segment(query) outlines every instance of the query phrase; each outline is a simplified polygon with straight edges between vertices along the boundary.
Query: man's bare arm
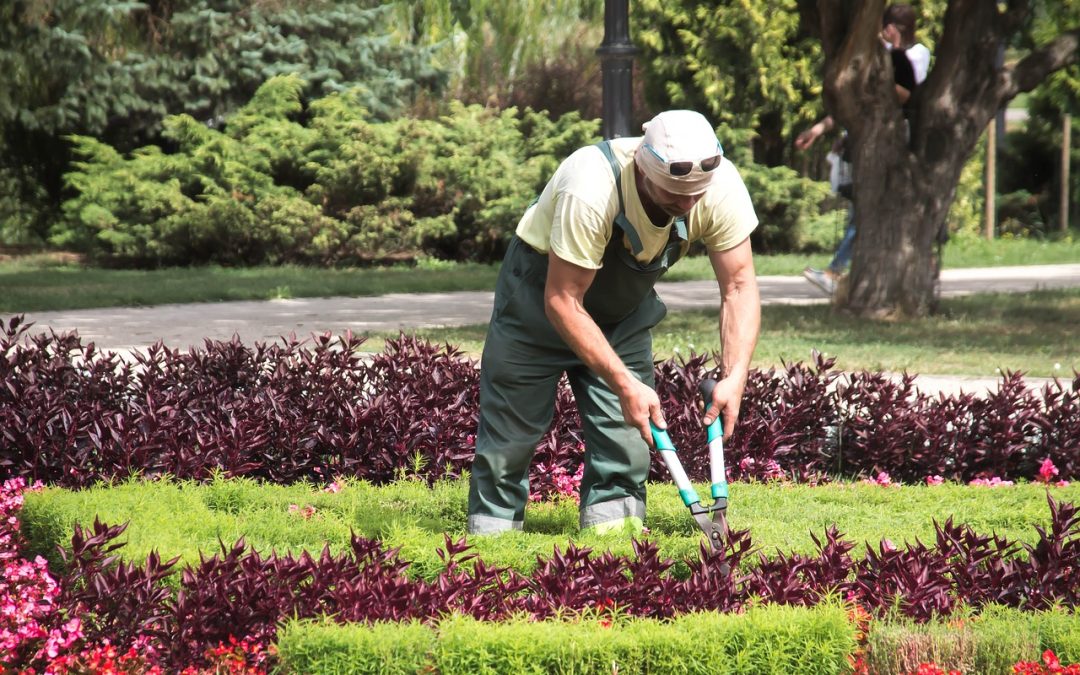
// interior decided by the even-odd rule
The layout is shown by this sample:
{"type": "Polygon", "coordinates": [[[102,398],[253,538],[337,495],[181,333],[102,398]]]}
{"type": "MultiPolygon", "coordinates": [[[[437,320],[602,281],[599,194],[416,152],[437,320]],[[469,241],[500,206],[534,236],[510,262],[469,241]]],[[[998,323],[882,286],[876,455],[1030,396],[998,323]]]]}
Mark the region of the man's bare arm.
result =
{"type": "Polygon", "coordinates": [[[634,376],[611,347],[599,327],[584,308],[583,299],[595,276],[596,271],[574,265],[549,252],[548,274],[545,290],[545,313],[558,333],[584,364],[605,381],[619,399],[626,422],[635,427],[649,446],[653,445],[649,424],[650,420],[659,428],[666,428],[656,392],[634,376]]]}
{"type": "Polygon", "coordinates": [[[706,426],[720,414],[725,437],[729,437],[737,421],[750,364],[760,330],[760,298],[749,237],[737,246],[722,252],[710,252],[710,260],[720,288],[723,303],[720,314],[720,335],[722,351],[722,378],[714,390],[713,403],[706,411],[703,421],[706,426]]]}

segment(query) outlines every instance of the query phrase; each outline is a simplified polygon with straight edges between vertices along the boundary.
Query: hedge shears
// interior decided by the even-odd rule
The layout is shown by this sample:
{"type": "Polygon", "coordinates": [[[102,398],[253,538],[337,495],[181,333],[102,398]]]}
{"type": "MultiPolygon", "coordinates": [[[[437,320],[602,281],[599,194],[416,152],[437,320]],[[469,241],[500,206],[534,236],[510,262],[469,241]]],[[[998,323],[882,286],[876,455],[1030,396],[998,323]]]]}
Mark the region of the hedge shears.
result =
{"type": "MultiPolygon", "coordinates": [[[[707,428],[710,468],[712,504],[705,506],[686,474],[678,457],[677,452],[667,432],[652,426],[651,430],[656,447],[675,482],[681,497],[707,538],[711,550],[718,552],[723,550],[727,536],[726,510],[728,503],[728,487],[724,464],[722,423],[719,416],[707,428]]],[[[712,395],[717,382],[711,379],[705,379],[699,385],[699,390],[707,407],[712,404],[712,395]]]]}

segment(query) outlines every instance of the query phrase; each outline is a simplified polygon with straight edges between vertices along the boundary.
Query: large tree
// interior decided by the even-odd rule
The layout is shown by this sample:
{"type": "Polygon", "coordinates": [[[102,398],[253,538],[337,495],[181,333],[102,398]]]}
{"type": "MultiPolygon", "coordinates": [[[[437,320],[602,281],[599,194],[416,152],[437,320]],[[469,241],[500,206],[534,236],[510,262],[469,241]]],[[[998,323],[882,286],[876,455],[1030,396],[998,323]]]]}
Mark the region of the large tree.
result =
{"type": "Polygon", "coordinates": [[[935,240],[944,227],[962,169],[994,114],[1019,93],[1030,91],[1055,71],[1077,63],[1080,32],[1076,3],[974,0],[949,0],[929,76],[913,97],[908,126],[895,102],[891,65],[879,39],[885,0],[802,0],[799,8],[807,25],[819,29],[824,57],[824,97],[827,110],[848,132],[853,146],[855,219],[859,226],[849,284],[839,304],[860,316],[919,316],[932,309],[939,271],[935,256],[935,240]],[[1030,40],[1049,19],[1058,22],[1053,35],[1041,41],[1030,40]],[[1010,47],[1010,59],[999,58],[1005,48],[1010,47]]]}

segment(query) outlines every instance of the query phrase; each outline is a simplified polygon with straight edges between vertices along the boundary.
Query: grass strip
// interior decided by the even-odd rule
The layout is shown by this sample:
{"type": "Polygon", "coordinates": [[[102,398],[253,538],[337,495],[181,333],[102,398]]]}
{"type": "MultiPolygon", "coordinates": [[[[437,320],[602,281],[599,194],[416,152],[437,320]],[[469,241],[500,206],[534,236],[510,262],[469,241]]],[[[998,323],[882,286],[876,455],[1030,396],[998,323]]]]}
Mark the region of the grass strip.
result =
{"type": "MultiPolygon", "coordinates": [[[[376,295],[390,293],[440,292],[494,289],[498,265],[421,260],[418,264],[376,268],[351,268],[333,269],[287,265],[274,267],[232,268],[214,266],[152,270],[119,270],[85,267],[72,261],[73,255],[45,253],[0,261],[0,313],[36,312],[119,306],[147,306],[174,303],[376,295]]],[[[1028,239],[998,239],[990,241],[966,238],[953,240],[946,246],[943,257],[946,268],[1047,264],[1080,262],[1080,240],[1039,241],[1028,239]]],[[[799,275],[806,266],[825,267],[832,253],[756,256],[755,263],[758,275],[799,275]]],[[[714,275],[706,257],[697,255],[683,261],[664,277],[668,281],[711,279],[714,275]]]]}
{"type": "MultiPolygon", "coordinates": [[[[814,350],[836,357],[838,371],[878,371],[997,377],[1005,370],[1018,371],[1034,377],[1058,377],[1068,381],[1080,367],[1075,327],[1080,324],[1080,288],[1009,294],[983,294],[943,300],[939,315],[901,322],[858,318],[835,312],[827,305],[795,306],[766,305],[762,309],[762,323],[752,367],[768,368],[801,361],[809,361],[814,350]]],[[[673,311],[653,332],[654,356],[658,361],[693,352],[706,353],[720,349],[716,311],[673,311]]],[[[476,359],[482,351],[487,325],[477,325],[448,328],[416,329],[405,331],[437,344],[448,342],[476,359]]],[[[381,352],[387,338],[398,336],[399,332],[371,332],[363,349],[381,352]]]]}
{"type": "Polygon", "coordinates": [[[149,306],[178,303],[259,300],[346,296],[351,297],[401,293],[470,291],[493,290],[499,266],[470,263],[427,263],[419,267],[355,268],[331,269],[294,266],[237,268],[215,266],[145,270],[116,270],[28,261],[0,263],[0,287],[5,288],[0,300],[0,313],[38,312],[124,306],[149,306]]]}
{"type": "MultiPolygon", "coordinates": [[[[447,535],[455,539],[465,536],[467,482],[440,482],[429,488],[425,483],[408,479],[378,487],[362,482],[342,481],[336,494],[306,483],[287,486],[261,484],[252,480],[219,478],[205,484],[136,480],[78,491],[51,488],[26,495],[21,517],[30,552],[59,563],[57,546],[69,546],[74,524],[90,525],[96,517],[109,524],[131,523],[122,538],[128,543],[118,552],[128,560],[139,561],[155,549],[165,560],[177,555],[191,565],[242,537],[259,552],[320,552],[325,544],[335,553],[346,550],[352,532],[401,548],[401,558],[412,562],[408,573],[431,580],[445,567],[437,554],[447,535]]],[[[1033,542],[1039,537],[1033,526],[1049,524],[1048,491],[1060,502],[1080,502],[1080,484],[1050,488],[1036,483],[997,488],[956,485],[887,487],[858,483],[837,483],[819,486],[788,484],[734,483],[728,515],[732,528],[750,530],[754,545],[770,557],[778,551],[814,554],[811,532],[821,539],[826,528],[835,524],[849,541],[857,543],[852,555],[862,557],[866,547],[887,539],[896,544],[934,540],[934,521],[943,522],[950,517],[982,534],[995,534],[1014,541],[1033,542]]],[[[549,557],[555,546],[565,550],[568,541],[600,551],[632,555],[631,538],[622,534],[599,535],[577,531],[577,505],[569,499],[529,504],[525,532],[468,539],[475,551],[488,563],[531,572],[538,556],[549,557]]],[[[658,543],[663,555],[675,560],[696,559],[701,540],[695,524],[671,484],[648,485],[647,535],[658,543]]]]}
{"type": "Polygon", "coordinates": [[[820,674],[845,672],[847,657],[855,647],[855,631],[841,606],[826,603],[809,609],[777,606],[753,607],[743,614],[700,613],[682,616],[667,622],[643,619],[618,619],[607,623],[600,617],[587,616],[573,620],[534,622],[520,620],[491,624],[460,616],[445,617],[432,629],[414,623],[391,626],[336,625],[328,622],[291,622],[278,635],[278,653],[285,671],[314,674],[436,672],[445,674],[516,673],[797,673],[820,674]],[[407,653],[390,646],[396,641],[400,630],[401,642],[413,648],[407,653]]]}

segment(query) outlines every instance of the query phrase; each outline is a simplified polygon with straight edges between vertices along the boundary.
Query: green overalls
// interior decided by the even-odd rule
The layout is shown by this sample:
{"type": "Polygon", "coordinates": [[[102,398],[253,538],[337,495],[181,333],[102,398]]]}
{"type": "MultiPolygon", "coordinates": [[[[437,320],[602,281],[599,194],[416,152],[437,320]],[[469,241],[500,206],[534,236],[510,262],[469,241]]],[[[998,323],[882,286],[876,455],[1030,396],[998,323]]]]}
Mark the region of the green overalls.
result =
{"type": "MultiPolygon", "coordinates": [[[[585,442],[585,468],[581,483],[580,527],[607,530],[643,521],[645,513],[645,482],[649,469],[649,450],[636,429],[625,422],[618,399],[603,380],[589,370],[559,336],[544,312],[544,292],[549,258],[515,236],[510,243],[497,282],[493,311],[481,361],[480,384],[480,417],[470,484],[468,531],[478,535],[522,528],[529,491],[528,470],[538,443],[552,422],[558,381],[566,372],[582,419],[585,442]]],[[[599,144],[614,171],[620,209],[601,267],[584,298],[585,307],[625,365],[641,381],[654,386],[651,329],[666,315],[666,308],[653,289],[655,283],[685,251],[686,227],[683,219],[676,220],[667,246],[650,264],[642,265],[627,251],[621,231],[636,252],[642,249],[640,239],[624,214],[619,168],[606,141],[599,144]]]]}

